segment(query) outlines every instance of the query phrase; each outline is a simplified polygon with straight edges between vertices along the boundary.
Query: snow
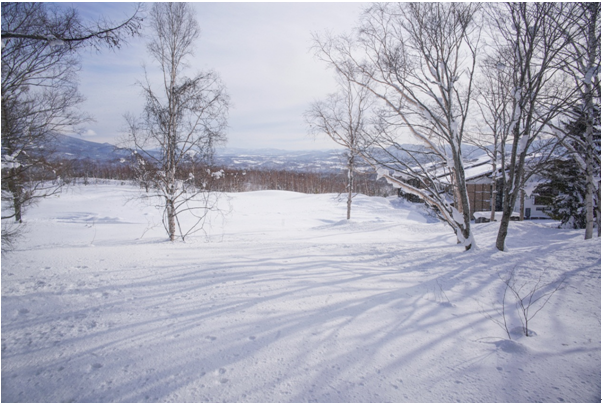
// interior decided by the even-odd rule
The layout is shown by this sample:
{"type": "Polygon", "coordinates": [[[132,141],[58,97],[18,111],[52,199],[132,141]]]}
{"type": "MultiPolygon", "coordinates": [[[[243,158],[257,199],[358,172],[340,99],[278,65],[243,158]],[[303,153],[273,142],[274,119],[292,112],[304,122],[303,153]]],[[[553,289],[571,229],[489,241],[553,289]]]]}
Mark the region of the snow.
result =
{"type": "Polygon", "coordinates": [[[539,180],[530,180],[532,181],[526,181],[528,182],[524,185],[524,189],[525,195],[530,198],[533,194],[536,188],[540,185],[541,181],[539,180]]]}
{"type": "Polygon", "coordinates": [[[598,75],[600,71],[600,65],[598,65],[589,68],[585,75],[584,81],[587,85],[591,85],[592,83],[592,78],[598,75]]]}
{"type": "Polygon", "coordinates": [[[464,218],[463,214],[458,211],[455,207],[451,207],[452,214],[453,220],[457,223],[461,224],[464,223],[464,218]]]}
{"type": "MultiPolygon", "coordinates": [[[[471,161],[464,161],[464,172],[466,180],[471,180],[491,174],[492,169],[491,158],[487,155],[483,155],[478,158],[471,161]]],[[[436,166],[430,170],[433,175],[437,177],[440,182],[449,184],[452,180],[451,173],[443,167],[439,166],[436,166]]],[[[448,155],[446,157],[446,168],[452,168],[455,166],[452,156],[448,155]]]]}
{"type": "Polygon", "coordinates": [[[389,170],[381,167],[380,167],[376,169],[377,175],[377,180],[384,177],[389,175],[389,170]]]}
{"type": "Polygon", "coordinates": [[[19,153],[15,153],[12,155],[3,155],[2,157],[1,164],[1,168],[4,169],[11,169],[20,167],[21,165],[16,159],[16,155],[19,153]]]}
{"type": "MultiPolygon", "coordinates": [[[[479,218],[483,218],[490,219],[491,215],[491,211],[483,211],[481,212],[474,212],[473,215],[475,219],[479,218]]],[[[494,216],[496,221],[501,221],[503,214],[504,213],[500,211],[496,211],[494,216]]],[[[514,217],[518,218],[520,216],[518,212],[512,212],[510,217],[514,217]]]]}
{"type": "Polygon", "coordinates": [[[214,179],[219,179],[223,177],[224,176],[224,172],[223,169],[218,170],[220,171],[212,172],[211,175],[214,179]]]}
{"type": "Polygon", "coordinates": [[[54,48],[59,47],[65,46],[66,44],[63,40],[58,38],[55,36],[51,34],[46,36],[47,41],[49,46],[54,48]]]}
{"type": "Polygon", "coordinates": [[[2,402],[315,402],[576,402],[597,401],[600,397],[600,239],[584,241],[582,231],[556,229],[553,222],[510,222],[507,253],[494,249],[498,223],[486,223],[472,226],[479,250],[464,252],[450,228],[427,214],[420,206],[395,198],[355,197],[350,220],[346,221],[345,197],[274,191],[228,194],[221,198],[223,215],[214,214],[204,234],[183,242],[167,243],[158,209],[134,199],[140,189],[116,183],[71,187],[57,197],[46,198],[26,212],[26,235],[2,261],[2,402]],[[545,283],[565,282],[529,324],[534,333],[527,338],[514,331],[521,324],[512,303],[507,309],[512,341],[497,323],[504,289],[502,279],[514,269],[521,282],[536,282],[541,272],[545,283]]]}

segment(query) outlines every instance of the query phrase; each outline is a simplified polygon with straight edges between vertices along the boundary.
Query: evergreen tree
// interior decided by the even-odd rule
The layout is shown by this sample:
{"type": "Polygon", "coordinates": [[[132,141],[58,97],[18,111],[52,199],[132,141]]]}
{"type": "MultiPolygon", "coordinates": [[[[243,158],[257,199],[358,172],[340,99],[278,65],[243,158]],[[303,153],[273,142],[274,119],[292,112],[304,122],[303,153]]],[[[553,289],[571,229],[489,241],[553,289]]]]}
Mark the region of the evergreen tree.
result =
{"type": "Polygon", "coordinates": [[[549,210],[546,213],[556,220],[561,220],[561,227],[568,227],[576,229],[584,229],[586,224],[585,204],[586,184],[575,161],[571,159],[564,160],[555,160],[542,174],[549,180],[538,186],[535,191],[538,199],[542,204],[547,205],[549,210]]]}
{"type": "MultiPolygon", "coordinates": [[[[567,158],[560,160],[555,160],[544,170],[543,175],[548,181],[538,186],[536,190],[539,200],[549,208],[548,214],[553,218],[562,222],[562,226],[577,229],[585,229],[587,222],[585,202],[587,191],[587,181],[583,174],[583,171],[576,160],[574,153],[567,153],[567,158]]],[[[580,108],[576,108],[572,111],[577,118],[565,124],[565,131],[568,135],[569,148],[575,151],[579,155],[585,155],[588,151],[584,149],[586,128],[586,118],[580,108]]],[[[600,150],[600,131],[594,131],[594,145],[596,150],[600,150]]],[[[596,121],[600,123],[600,110],[596,109],[596,121]]],[[[598,215],[598,209],[594,209],[594,215],[598,215]]]]}

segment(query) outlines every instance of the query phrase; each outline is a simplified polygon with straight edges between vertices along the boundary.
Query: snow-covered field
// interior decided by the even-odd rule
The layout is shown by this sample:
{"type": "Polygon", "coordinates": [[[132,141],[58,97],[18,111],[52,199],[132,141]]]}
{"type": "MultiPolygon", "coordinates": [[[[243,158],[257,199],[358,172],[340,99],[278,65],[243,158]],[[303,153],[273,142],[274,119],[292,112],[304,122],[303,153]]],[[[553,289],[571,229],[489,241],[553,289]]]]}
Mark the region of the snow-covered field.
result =
{"type": "MultiPolygon", "coordinates": [[[[313,195],[268,191],[224,195],[222,207],[230,211],[223,217],[215,216],[205,234],[185,242],[166,243],[158,210],[137,201],[125,202],[139,192],[133,187],[108,184],[70,188],[58,197],[48,198],[26,213],[27,233],[13,253],[2,258],[2,402],[205,402],[561,402],[600,401],[600,268],[600,239],[584,241],[582,231],[553,229],[553,222],[511,222],[507,253],[494,250],[497,223],[474,225],[479,250],[467,253],[457,246],[451,230],[412,205],[393,199],[356,197],[350,222],[344,221],[345,203],[334,195],[313,195]],[[548,292],[564,278],[564,284],[528,324],[535,335],[527,338],[513,332],[511,341],[499,324],[505,285],[502,281],[513,269],[524,294],[540,277],[548,292]]],[[[510,330],[521,326],[511,294],[506,295],[506,312],[510,330]]]]}

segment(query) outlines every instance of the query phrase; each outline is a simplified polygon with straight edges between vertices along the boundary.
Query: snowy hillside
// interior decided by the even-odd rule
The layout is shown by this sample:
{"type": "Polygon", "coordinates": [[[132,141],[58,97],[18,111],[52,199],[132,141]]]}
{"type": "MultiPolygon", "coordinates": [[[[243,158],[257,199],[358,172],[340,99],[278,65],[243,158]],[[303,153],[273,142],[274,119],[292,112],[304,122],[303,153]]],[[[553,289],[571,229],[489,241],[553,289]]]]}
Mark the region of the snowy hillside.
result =
{"type": "Polygon", "coordinates": [[[321,172],[335,172],[344,169],[344,160],[342,156],[343,150],[321,150],[299,151],[290,151],[275,149],[258,149],[254,150],[234,148],[217,149],[214,158],[214,163],[219,166],[223,166],[238,169],[279,170],[321,172]]]}
{"type": "Polygon", "coordinates": [[[226,194],[221,200],[224,215],[214,215],[204,234],[186,243],[166,243],[159,210],[132,198],[140,191],[132,187],[109,184],[68,188],[59,197],[47,198],[25,214],[27,232],[12,254],[2,258],[2,402],[453,402],[580,402],[600,400],[600,239],[584,241],[582,231],[553,229],[553,222],[511,222],[506,254],[493,249],[497,223],[474,225],[478,251],[468,252],[457,246],[449,228],[415,206],[393,198],[356,197],[350,222],[345,221],[345,202],[334,195],[309,195],[279,191],[226,194]],[[542,293],[552,292],[564,279],[561,287],[529,323],[534,336],[522,336],[513,296],[506,294],[506,312],[511,341],[501,325],[505,280],[512,270],[523,294],[541,278],[542,293]]]}

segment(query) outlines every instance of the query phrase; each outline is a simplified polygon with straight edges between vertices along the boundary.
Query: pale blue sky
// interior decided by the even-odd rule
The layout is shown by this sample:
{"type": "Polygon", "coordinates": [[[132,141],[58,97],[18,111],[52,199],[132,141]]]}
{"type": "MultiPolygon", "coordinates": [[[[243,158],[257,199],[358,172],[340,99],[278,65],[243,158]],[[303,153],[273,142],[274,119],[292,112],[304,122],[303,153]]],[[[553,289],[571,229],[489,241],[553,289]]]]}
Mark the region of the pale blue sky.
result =
{"type": "MultiPolygon", "coordinates": [[[[208,69],[217,71],[226,85],[233,105],[230,111],[228,138],[228,147],[257,148],[276,148],[294,150],[335,148],[335,144],[325,137],[314,138],[308,135],[303,113],[314,100],[323,98],[337,89],[332,73],[322,62],[316,60],[310,49],[312,32],[348,33],[358,20],[366,3],[194,3],[201,32],[189,74],[208,69]]],[[[131,39],[129,45],[115,51],[84,52],[82,56],[82,68],[79,74],[81,91],[87,99],[82,108],[93,115],[96,121],[84,127],[88,140],[115,143],[125,124],[123,114],[127,112],[137,114],[142,110],[143,100],[135,83],[143,78],[143,64],[152,69],[152,61],[146,52],[147,38],[131,39]]],[[[68,3],[78,8],[84,17],[94,18],[102,14],[116,21],[124,19],[135,7],[130,3],[68,3]]]]}

